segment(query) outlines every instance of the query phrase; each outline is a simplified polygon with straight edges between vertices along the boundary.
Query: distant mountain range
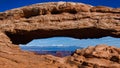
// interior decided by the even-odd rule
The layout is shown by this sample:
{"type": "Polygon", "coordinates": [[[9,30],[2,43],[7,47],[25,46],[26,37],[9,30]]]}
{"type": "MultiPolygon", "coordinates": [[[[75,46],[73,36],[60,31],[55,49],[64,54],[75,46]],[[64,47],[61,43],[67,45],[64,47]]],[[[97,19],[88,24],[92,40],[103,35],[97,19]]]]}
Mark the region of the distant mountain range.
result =
{"type": "Polygon", "coordinates": [[[77,49],[82,49],[82,47],[78,46],[47,46],[43,47],[37,46],[21,46],[21,49],[31,51],[75,51],[77,49]]]}

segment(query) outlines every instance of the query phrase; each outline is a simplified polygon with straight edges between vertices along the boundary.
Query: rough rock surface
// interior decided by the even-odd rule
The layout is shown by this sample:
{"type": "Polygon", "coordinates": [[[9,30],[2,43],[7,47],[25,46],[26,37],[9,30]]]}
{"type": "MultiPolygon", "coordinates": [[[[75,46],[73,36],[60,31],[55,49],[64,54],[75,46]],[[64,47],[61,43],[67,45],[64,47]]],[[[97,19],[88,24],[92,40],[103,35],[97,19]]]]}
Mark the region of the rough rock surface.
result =
{"type": "Polygon", "coordinates": [[[112,46],[102,45],[98,45],[94,47],[92,46],[90,46],[81,50],[77,49],[79,50],[76,50],[76,51],[73,55],[72,57],[74,58],[76,64],[77,62],[81,68],[84,67],[101,68],[119,68],[120,66],[120,48],[116,48],[112,46]]]}
{"type": "Polygon", "coordinates": [[[51,3],[36,4],[19,8],[14,9],[3,12],[0,13],[0,68],[120,68],[120,48],[116,48],[111,46],[103,45],[96,46],[94,47],[90,47],[80,50],[76,50],[74,54],[70,56],[62,58],[56,57],[49,55],[35,55],[34,53],[30,52],[22,51],[17,45],[21,43],[22,44],[23,44],[27,43],[33,39],[40,38],[50,37],[55,36],[66,36],[78,38],[97,38],[107,36],[120,37],[120,8],[113,8],[102,6],[96,6],[96,7],[89,5],[80,3],[66,2],[49,2],[51,3]]]}

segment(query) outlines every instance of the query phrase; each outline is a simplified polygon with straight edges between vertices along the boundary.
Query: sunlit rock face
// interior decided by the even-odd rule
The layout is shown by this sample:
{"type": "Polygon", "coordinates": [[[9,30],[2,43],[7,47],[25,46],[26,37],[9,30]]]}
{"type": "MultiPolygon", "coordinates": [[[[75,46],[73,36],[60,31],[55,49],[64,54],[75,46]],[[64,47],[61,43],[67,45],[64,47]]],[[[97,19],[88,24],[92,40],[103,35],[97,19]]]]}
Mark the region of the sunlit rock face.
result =
{"type": "Polygon", "coordinates": [[[3,12],[0,13],[0,64],[0,68],[31,68],[36,68],[40,67],[47,68],[51,67],[54,68],[81,68],[79,67],[86,68],[90,67],[93,68],[99,67],[110,68],[108,67],[115,68],[119,68],[120,66],[118,59],[119,61],[119,54],[120,56],[119,48],[112,47],[106,46],[101,46],[104,48],[98,47],[93,47],[92,46],[93,50],[90,48],[82,49],[83,52],[79,51],[81,52],[74,53],[78,55],[74,55],[67,57],[61,58],[49,55],[37,55],[31,52],[22,51],[17,45],[20,44],[25,44],[29,42],[34,39],[38,39],[52,37],[60,36],[71,37],[79,39],[94,38],[99,38],[107,36],[115,37],[120,38],[120,8],[113,8],[102,6],[97,6],[95,7],[90,5],[78,3],[68,2],[49,2],[51,3],[36,4],[19,8],[14,9],[3,12]],[[102,52],[98,51],[97,52],[97,48],[99,50],[103,49],[103,51],[102,52]],[[106,57],[104,56],[105,54],[109,56],[111,57],[106,57]],[[98,62],[92,62],[94,61],[100,61],[98,62]],[[100,54],[102,56],[99,56],[99,52],[100,54]],[[92,58],[91,55],[90,55],[92,52],[92,58]],[[89,61],[86,60],[90,59],[89,60],[89,61]],[[86,57],[88,56],[89,58],[86,57]],[[78,59],[76,58],[79,57],[78,59]],[[104,62],[105,64],[102,63],[104,62]]]}
{"type": "Polygon", "coordinates": [[[120,54],[120,49],[119,51],[120,48],[116,48],[113,46],[102,45],[99,45],[95,46],[90,46],[86,48],[79,50],[81,49],[76,50],[74,54],[73,53],[74,60],[78,60],[74,62],[76,63],[78,62],[82,63],[78,66],[81,67],[85,67],[86,68],[91,67],[92,68],[97,67],[97,68],[101,67],[112,68],[112,67],[119,68],[120,66],[120,62],[119,64],[120,60],[120,56],[119,58],[120,54]]]}

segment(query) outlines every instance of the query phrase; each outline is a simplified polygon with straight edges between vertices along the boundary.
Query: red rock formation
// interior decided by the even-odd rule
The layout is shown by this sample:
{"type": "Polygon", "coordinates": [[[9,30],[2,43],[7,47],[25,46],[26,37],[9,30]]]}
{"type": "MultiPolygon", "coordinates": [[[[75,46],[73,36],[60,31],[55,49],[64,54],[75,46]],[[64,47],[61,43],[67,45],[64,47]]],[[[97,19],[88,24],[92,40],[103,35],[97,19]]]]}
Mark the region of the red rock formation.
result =
{"type": "Polygon", "coordinates": [[[120,66],[120,48],[116,48],[112,46],[102,45],[98,45],[94,47],[92,46],[91,46],[87,48],[80,50],[79,49],[77,50],[76,51],[73,55],[73,56],[76,61],[77,62],[81,62],[80,67],[84,67],[82,66],[87,67],[93,67],[91,68],[97,67],[112,68],[119,68],[120,66]],[[78,57],[83,57],[84,59],[84,60],[80,58],[78,57]]]}
{"type": "Polygon", "coordinates": [[[63,58],[56,57],[48,55],[36,55],[33,53],[29,52],[21,51],[17,45],[18,44],[23,44],[27,43],[33,39],[40,38],[50,37],[55,36],[66,36],[78,38],[95,38],[107,36],[120,37],[120,8],[113,8],[102,6],[96,6],[96,7],[89,5],[80,3],[64,2],[49,2],[51,3],[36,4],[19,8],[14,9],[3,12],[0,13],[0,68],[52,68],[91,68],[119,68],[120,66],[120,49],[114,47],[103,45],[98,46],[94,47],[90,47],[80,50],[76,50],[76,52],[71,56],[63,58]]]}

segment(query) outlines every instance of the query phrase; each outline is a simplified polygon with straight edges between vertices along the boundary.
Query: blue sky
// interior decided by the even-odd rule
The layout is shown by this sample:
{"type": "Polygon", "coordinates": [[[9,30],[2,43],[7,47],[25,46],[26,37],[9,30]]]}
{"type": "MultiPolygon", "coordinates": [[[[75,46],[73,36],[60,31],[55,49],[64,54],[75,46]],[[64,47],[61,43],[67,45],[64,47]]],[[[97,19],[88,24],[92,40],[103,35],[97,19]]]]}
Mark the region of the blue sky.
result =
{"type": "Polygon", "coordinates": [[[110,36],[106,36],[106,37],[97,38],[89,39],[91,38],[85,39],[78,39],[70,37],[55,37],[40,39],[35,39],[30,42],[27,44],[25,45],[28,46],[42,46],[40,47],[49,46],[77,46],[86,47],[91,45],[96,46],[94,45],[102,44],[113,45],[117,47],[120,47],[119,44],[120,46],[120,41],[119,43],[120,39],[119,38],[115,38],[110,36]],[[71,43],[72,41],[72,45],[71,43]]]}
{"type": "Polygon", "coordinates": [[[37,39],[33,40],[27,44],[25,45],[20,45],[21,49],[26,50],[36,51],[43,50],[44,51],[45,50],[49,50],[47,51],[51,50],[55,51],[56,50],[71,50],[72,51],[82,47],[83,48],[85,48],[89,46],[94,46],[100,44],[104,44],[113,46],[120,47],[119,44],[120,46],[120,41],[119,43],[120,39],[118,38],[116,38],[108,36],[106,37],[99,38],[89,39],[79,39],[68,37],[54,37],[42,39],[37,39]]]}
{"type": "Polygon", "coordinates": [[[103,5],[103,6],[116,7],[114,8],[119,7],[120,7],[120,0],[0,0],[0,12],[2,12],[6,10],[8,10],[14,8],[21,7],[27,5],[38,3],[44,2],[48,2],[61,1],[65,1],[76,2],[80,2],[93,5],[94,6],[103,5]]]}

